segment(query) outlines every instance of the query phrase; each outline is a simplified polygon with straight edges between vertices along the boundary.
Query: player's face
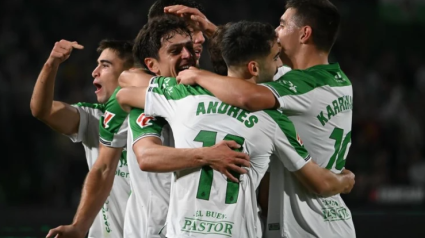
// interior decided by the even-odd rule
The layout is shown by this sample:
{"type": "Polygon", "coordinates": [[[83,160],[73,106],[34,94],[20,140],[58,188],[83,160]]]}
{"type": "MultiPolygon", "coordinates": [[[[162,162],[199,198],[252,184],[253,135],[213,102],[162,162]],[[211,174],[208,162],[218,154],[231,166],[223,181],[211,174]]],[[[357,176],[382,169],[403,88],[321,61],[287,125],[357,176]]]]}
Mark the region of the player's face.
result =
{"type": "Polygon", "coordinates": [[[92,73],[94,79],[93,83],[96,88],[95,94],[99,103],[106,103],[118,85],[118,78],[121,73],[124,69],[124,61],[118,57],[114,50],[108,49],[104,49],[97,60],[98,64],[92,73]]]}
{"type": "Polygon", "coordinates": [[[201,45],[205,42],[205,38],[201,30],[194,26],[190,26],[189,24],[189,27],[188,27],[191,32],[192,40],[194,45],[194,49],[197,62],[196,62],[198,67],[199,65],[199,61],[203,50],[203,46],[201,45]]]}
{"type": "Polygon", "coordinates": [[[174,34],[174,36],[166,40],[162,40],[162,45],[158,53],[159,59],[155,62],[157,70],[156,74],[163,76],[176,77],[179,72],[186,69],[191,66],[196,66],[196,58],[193,46],[193,43],[189,35],[174,34]]]}
{"type": "Polygon", "coordinates": [[[277,41],[274,41],[270,51],[269,55],[259,62],[260,68],[259,74],[257,78],[257,83],[260,83],[272,81],[274,76],[281,65],[281,61],[279,57],[281,51],[281,47],[280,46],[277,41]]]}
{"type": "Polygon", "coordinates": [[[297,51],[300,44],[299,45],[299,40],[300,28],[295,24],[294,19],[293,17],[296,11],[296,10],[292,8],[288,8],[282,16],[280,20],[280,24],[279,25],[276,29],[276,31],[278,35],[278,39],[282,48],[282,53],[283,53],[288,56],[292,55],[297,51]]]}

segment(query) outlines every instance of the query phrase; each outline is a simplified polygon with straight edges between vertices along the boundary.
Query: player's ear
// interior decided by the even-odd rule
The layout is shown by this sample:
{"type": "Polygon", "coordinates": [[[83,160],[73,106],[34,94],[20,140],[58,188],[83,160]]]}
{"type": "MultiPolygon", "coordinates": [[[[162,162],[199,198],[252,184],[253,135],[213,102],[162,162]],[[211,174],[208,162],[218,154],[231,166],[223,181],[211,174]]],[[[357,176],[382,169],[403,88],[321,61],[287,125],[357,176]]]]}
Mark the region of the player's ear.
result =
{"type": "Polygon", "coordinates": [[[156,59],[152,58],[145,58],[144,61],[145,65],[147,66],[148,70],[155,74],[159,74],[159,69],[158,64],[156,59]]]}
{"type": "Polygon", "coordinates": [[[248,72],[253,76],[258,76],[259,72],[259,66],[257,62],[255,61],[251,61],[249,62],[248,63],[248,72]]]}
{"type": "Polygon", "coordinates": [[[300,42],[301,44],[305,44],[308,41],[312,39],[312,29],[311,27],[307,25],[307,26],[302,27],[300,30],[300,42]]]}

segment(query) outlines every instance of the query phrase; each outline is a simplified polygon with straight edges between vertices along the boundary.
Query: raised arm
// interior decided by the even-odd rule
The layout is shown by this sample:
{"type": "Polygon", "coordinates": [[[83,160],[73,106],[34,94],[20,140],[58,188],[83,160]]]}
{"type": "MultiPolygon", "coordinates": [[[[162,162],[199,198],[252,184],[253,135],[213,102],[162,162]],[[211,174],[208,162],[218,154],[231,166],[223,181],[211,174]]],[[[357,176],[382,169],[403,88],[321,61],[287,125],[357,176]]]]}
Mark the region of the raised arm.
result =
{"type": "Polygon", "coordinates": [[[204,70],[200,70],[192,67],[187,70],[181,71],[177,77],[178,81],[183,84],[197,84],[212,92],[215,96],[224,102],[250,111],[255,111],[274,108],[279,108],[279,103],[274,94],[266,87],[247,82],[245,80],[241,79],[218,75],[204,70]]]}
{"type": "Polygon", "coordinates": [[[70,55],[73,49],[83,49],[83,46],[78,44],[77,42],[73,42],[62,40],[56,43],[48,59],[44,65],[37,79],[32,96],[30,106],[32,115],[46,124],[58,132],[68,135],[74,134],[78,132],[79,119],[79,114],[77,109],[63,102],[53,100],[56,75],[60,64],[66,60],[70,55]]]}
{"type": "Polygon", "coordinates": [[[327,197],[342,193],[349,193],[352,189],[355,183],[355,176],[350,170],[344,169],[340,174],[336,174],[326,169],[319,166],[312,161],[311,161],[299,170],[295,172],[295,174],[302,184],[306,187],[312,192],[324,197],[327,197]]]}
{"type": "Polygon", "coordinates": [[[59,234],[59,237],[68,238],[81,238],[85,236],[102,206],[106,200],[111,190],[113,184],[115,172],[118,164],[122,148],[113,148],[104,146],[100,143],[99,148],[99,156],[86,178],[83,188],[81,200],[72,224],[65,226],[60,226],[49,231],[47,237],[54,237],[59,234]]]}

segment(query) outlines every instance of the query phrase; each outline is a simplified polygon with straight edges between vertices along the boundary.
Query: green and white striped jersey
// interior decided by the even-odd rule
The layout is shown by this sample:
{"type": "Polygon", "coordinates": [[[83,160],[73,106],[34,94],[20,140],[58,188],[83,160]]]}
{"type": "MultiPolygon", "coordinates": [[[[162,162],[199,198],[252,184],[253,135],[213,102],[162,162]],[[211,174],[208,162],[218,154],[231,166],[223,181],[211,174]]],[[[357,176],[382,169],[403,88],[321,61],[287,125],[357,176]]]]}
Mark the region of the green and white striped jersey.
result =
{"type": "MultiPolygon", "coordinates": [[[[345,165],[345,161],[351,142],[352,111],[353,101],[353,95],[351,82],[341,70],[339,64],[335,64],[314,66],[306,70],[293,70],[288,72],[276,81],[263,84],[273,92],[280,103],[280,108],[293,122],[305,146],[312,155],[314,161],[321,166],[339,174],[345,165]]],[[[267,237],[354,237],[355,233],[350,211],[346,206],[340,195],[324,198],[319,197],[305,189],[292,174],[282,168],[278,170],[278,166],[272,166],[271,170],[270,189],[270,199],[281,197],[276,201],[270,201],[269,206],[267,237]],[[281,207],[280,215],[276,213],[276,206],[281,207]]]]}
{"type": "MultiPolygon", "coordinates": [[[[129,182],[127,178],[125,159],[125,152],[123,152],[120,160],[125,162],[119,165],[115,174],[116,175],[113,186],[107,200],[99,213],[96,217],[89,231],[88,238],[119,238],[123,237],[123,232],[124,210],[130,190],[129,182]]],[[[105,108],[104,104],[78,103],[73,105],[79,112],[80,120],[78,133],[69,137],[74,142],[82,142],[84,148],[89,169],[91,169],[97,158],[99,153],[99,123],[100,119],[104,114],[105,108]]]]}
{"type": "Polygon", "coordinates": [[[240,150],[250,155],[251,166],[247,175],[238,175],[240,183],[229,182],[220,172],[215,171],[208,166],[192,169],[187,169],[174,172],[171,184],[171,192],[169,212],[167,218],[167,237],[171,238],[192,237],[232,237],[244,238],[249,237],[260,237],[261,229],[258,225],[257,203],[255,191],[268,167],[270,154],[277,154],[287,169],[291,171],[299,170],[306,164],[310,157],[305,149],[299,144],[294,126],[288,118],[277,111],[273,110],[251,113],[236,107],[229,106],[216,98],[203,88],[180,85],[165,88],[159,84],[150,86],[147,91],[145,107],[145,115],[165,117],[173,130],[176,148],[192,148],[212,146],[222,140],[233,140],[242,145],[240,150]]]}

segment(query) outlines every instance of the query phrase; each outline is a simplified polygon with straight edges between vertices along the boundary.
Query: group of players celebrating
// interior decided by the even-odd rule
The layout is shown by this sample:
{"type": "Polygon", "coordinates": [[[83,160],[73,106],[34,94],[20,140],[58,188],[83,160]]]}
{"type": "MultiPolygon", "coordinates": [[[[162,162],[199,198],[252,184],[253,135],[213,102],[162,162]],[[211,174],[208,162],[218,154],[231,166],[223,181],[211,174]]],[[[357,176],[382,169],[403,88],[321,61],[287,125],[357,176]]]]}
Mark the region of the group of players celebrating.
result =
{"type": "Polygon", "coordinates": [[[242,21],[216,26],[206,18],[200,5],[194,0],[157,0],[150,8],[147,22],[133,41],[102,40],[97,50],[100,54],[97,67],[92,72],[98,103],[79,103],[71,105],[53,100],[55,79],[59,67],[70,55],[74,49],[84,49],[78,42],[63,40],[56,43],[37,80],[31,100],[32,114],[58,132],[67,136],[74,142],[82,142],[90,170],[85,181],[79,206],[71,225],[60,226],[49,231],[47,237],[85,237],[87,233],[89,238],[137,238],[232,237],[236,238],[277,237],[355,237],[355,231],[350,211],[338,194],[350,192],[354,184],[354,173],[344,168],[351,141],[352,107],[352,85],[337,63],[328,63],[328,55],[336,39],[340,23],[340,16],[336,7],[327,0],[288,0],[277,29],[265,23],[242,21]],[[215,73],[199,69],[199,62],[206,36],[209,40],[209,51],[215,73]]]}

